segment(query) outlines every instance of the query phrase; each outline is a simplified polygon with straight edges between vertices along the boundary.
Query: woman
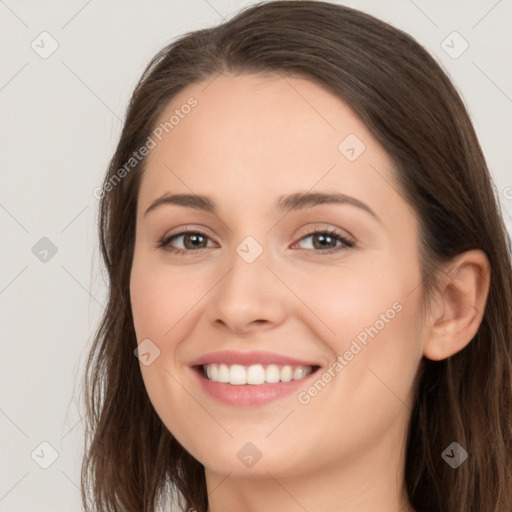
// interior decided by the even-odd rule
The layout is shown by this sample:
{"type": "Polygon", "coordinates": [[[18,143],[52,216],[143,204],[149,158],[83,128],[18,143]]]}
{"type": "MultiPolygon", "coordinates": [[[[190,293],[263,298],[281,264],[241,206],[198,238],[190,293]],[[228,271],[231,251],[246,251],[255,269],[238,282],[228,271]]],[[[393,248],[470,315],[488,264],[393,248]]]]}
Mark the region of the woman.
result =
{"type": "Polygon", "coordinates": [[[216,511],[459,511],[504,512],[512,509],[512,343],[510,246],[482,151],[461,99],[441,68],[411,37],[381,21],[353,9],[323,2],[279,1],[253,5],[220,26],[187,34],[162,50],[149,64],[133,94],[121,138],[100,191],[100,241],[110,283],[109,303],[90,355],[86,380],[89,435],[82,480],[84,503],[88,510],[152,511],[160,509],[216,511]]]}

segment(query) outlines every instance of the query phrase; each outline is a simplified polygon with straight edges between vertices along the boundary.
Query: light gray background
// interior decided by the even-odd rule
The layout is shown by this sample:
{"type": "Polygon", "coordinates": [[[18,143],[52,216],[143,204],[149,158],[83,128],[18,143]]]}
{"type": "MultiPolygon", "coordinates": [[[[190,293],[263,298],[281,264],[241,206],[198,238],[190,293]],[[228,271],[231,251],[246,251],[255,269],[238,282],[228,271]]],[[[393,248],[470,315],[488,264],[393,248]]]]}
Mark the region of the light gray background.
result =
{"type": "MultiPolygon", "coordinates": [[[[100,268],[96,228],[98,202],[93,196],[117,142],[130,94],[149,59],[164,45],[182,33],[216,24],[251,2],[222,0],[83,1],[20,2],[0,0],[2,64],[0,69],[1,141],[1,163],[0,218],[2,238],[2,263],[0,269],[1,348],[0,443],[0,511],[80,511],[79,476],[83,430],[77,402],[84,358],[103,308],[105,289],[100,268]],[[43,236],[51,240],[58,252],[44,262],[31,250],[43,236]],[[32,42],[40,52],[49,50],[51,41],[39,35],[46,30],[58,44],[57,50],[45,60],[31,46],[32,42]],[[52,462],[52,449],[39,443],[48,442],[59,455],[47,470],[39,466],[52,462]]],[[[355,0],[344,3],[372,14],[410,33],[437,57],[460,90],[468,107],[496,183],[509,231],[512,211],[511,147],[512,88],[511,63],[512,50],[512,0],[434,0],[355,0]],[[452,58],[464,42],[451,35],[456,30],[470,46],[459,58],[452,58]]]]}

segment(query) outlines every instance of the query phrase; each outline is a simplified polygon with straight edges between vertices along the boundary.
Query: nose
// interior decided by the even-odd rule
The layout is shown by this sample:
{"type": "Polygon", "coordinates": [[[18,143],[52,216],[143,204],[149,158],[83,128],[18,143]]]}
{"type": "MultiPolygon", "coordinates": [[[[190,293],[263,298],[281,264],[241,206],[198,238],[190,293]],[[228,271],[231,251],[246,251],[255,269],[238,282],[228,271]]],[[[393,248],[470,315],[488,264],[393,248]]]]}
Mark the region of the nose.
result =
{"type": "Polygon", "coordinates": [[[269,269],[265,251],[252,263],[248,263],[236,252],[230,261],[231,267],[210,294],[208,312],[209,321],[218,329],[239,335],[248,334],[273,328],[282,323],[286,315],[286,288],[280,280],[276,278],[276,269],[269,269]]]}

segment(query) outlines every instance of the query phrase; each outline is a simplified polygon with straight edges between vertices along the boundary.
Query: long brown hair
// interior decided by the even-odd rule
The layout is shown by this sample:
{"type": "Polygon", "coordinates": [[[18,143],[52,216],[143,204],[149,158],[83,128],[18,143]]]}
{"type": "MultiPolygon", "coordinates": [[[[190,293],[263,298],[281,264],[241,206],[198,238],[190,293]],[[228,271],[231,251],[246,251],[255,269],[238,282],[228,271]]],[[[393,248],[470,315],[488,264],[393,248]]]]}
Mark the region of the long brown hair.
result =
{"type": "Polygon", "coordinates": [[[460,95],[437,63],[411,36],[369,15],[350,8],[322,1],[265,1],[246,8],[220,26],[188,33],[162,49],[147,66],[132,96],[120,140],[105,177],[101,196],[99,227],[101,252],[108,275],[108,304],[91,349],[85,378],[87,422],[86,452],[82,470],[82,491],[85,510],[152,512],[175,495],[183,510],[206,511],[208,501],[203,466],[181,447],[157,415],[149,401],[134,352],[136,341],[129,297],[129,281],[134,244],[137,197],[144,158],[119,179],[119,171],[154,131],[157,120],[176,94],[192,83],[213,79],[218,73],[271,73],[306,78],[328,89],[352,107],[393,159],[402,194],[413,207],[419,219],[421,259],[425,304],[436,288],[436,270],[457,255],[472,248],[485,251],[491,265],[491,282],[485,312],[477,334],[465,349],[442,361],[422,359],[406,447],[405,490],[411,505],[419,512],[511,512],[512,504],[512,276],[510,240],[499,211],[497,197],[479,142],[460,95]],[[454,471],[441,457],[443,450],[455,441],[466,449],[470,457],[454,471]]]}

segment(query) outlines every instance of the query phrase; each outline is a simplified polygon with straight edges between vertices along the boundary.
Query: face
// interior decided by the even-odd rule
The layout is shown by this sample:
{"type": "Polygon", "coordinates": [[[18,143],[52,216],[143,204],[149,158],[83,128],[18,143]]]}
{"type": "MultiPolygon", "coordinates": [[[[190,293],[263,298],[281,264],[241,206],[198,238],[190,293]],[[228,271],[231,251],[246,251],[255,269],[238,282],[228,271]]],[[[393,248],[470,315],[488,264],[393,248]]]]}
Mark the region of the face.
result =
{"type": "Polygon", "coordinates": [[[410,416],[415,379],[422,354],[424,336],[420,329],[421,297],[417,216],[398,191],[390,158],[358,117],[339,98],[315,84],[299,78],[259,75],[225,75],[187,87],[175,98],[160,120],[165,123],[177,109],[183,114],[149,154],[139,193],[135,249],[130,284],[131,302],[144,382],[155,411],[179,442],[210,471],[244,476],[304,474],[347,463],[364,454],[397,457],[410,416]],[[197,102],[194,108],[183,108],[192,96],[197,102]],[[176,195],[191,195],[181,201],[176,195]]]}

